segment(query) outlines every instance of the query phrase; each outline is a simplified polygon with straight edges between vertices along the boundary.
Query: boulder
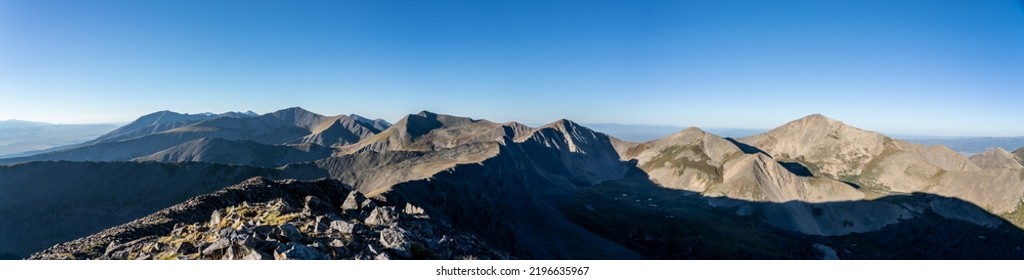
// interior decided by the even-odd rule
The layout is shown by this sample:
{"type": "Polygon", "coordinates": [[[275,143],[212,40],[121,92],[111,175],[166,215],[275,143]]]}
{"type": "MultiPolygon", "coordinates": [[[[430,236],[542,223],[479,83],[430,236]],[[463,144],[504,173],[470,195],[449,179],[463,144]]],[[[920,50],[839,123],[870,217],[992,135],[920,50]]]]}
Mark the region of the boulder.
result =
{"type": "Polygon", "coordinates": [[[295,242],[290,242],[285,244],[280,245],[275,251],[274,257],[278,260],[328,260],[330,257],[315,249],[295,242]]]}
{"type": "Polygon", "coordinates": [[[187,241],[183,241],[185,242],[180,243],[177,248],[176,251],[178,254],[185,255],[193,254],[199,252],[198,248],[191,242],[187,241]]]}
{"type": "Polygon", "coordinates": [[[273,260],[274,258],[268,255],[255,250],[251,250],[247,255],[242,258],[244,260],[273,260]]]}
{"type": "Polygon", "coordinates": [[[282,236],[286,238],[290,242],[302,240],[304,236],[298,228],[294,224],[290,223],[285,223],[279,227],[282,236]]]}
{"type": "Polygon", "coordinates": [[[391,227],[381,231],[379,241],[388,251],[397,256],[403,258],[412,258],[411,249],[412,244],[409,237],[409,232],[402,228],[398,227],[391,227]]]}
{"type": "Polygon", "coordinates": [[[318,216],[313,224],[313,231],[315,232],[322,233],[327,231],[331,228],[330,226],[331,220],[328,218],[324,216],[318,216]]]}
{"type": "Polygon", "coordinates": [[[211,216],[209,220],[209,227],[214,228],[215,228],[221,223],[222,215],[221,210],[216,210],[211,213],[211,216]]]}
{"type": "Polygon", "coordinates": [[[317,197],[313,196],[306,196],[304,206],[303,212],[308,214],[317,215],[321,215],[329,212],[332,207],[329,203],[325,202],[317,197]]]}
{"type": "Polygon", "coordinates": [[[228,248],[231,244],[230,240],[226,238],[220,238],[215,241],[202,250],[202,254],[208,256],[209,256],[221,253],[224,249],[228,248]]]}
{"type": "Polygon", "coordinates": [[[261,226],[257,226],[253,228],[252,229],[252,236],[255,238],[265,240],[271,237],[272,233],[273,233],[275,228],[273,226],[263,225],[261,226]]]}
{"type": "Polygon", "coordinates": [[[397,213],[395,211],[393,206],[387,206],[383,207],[374,208],[373,210],[365,220],[364,223],[370,226],[384,226],[391,225],[397,223],[398,217],[397,213]]]}
{"type": "Polygon", "coordinates": [[[360,210],[367,199],[360,193],[352,190],[346,198],[341,207],[341,209],[345,211],[360,210]]]}
{"type": "Polygon", "coordinates": [[[337,231],[341,233],[350,235],[353,234],[354,226],[353,224],[345,221],[331,221],[330,226],[331,229],[337,231]]]}
{"type": "Polygon", "coordinates": [[[424,215],[425,213],[424,209],[414,205],[410,204],[406,204],[403,210],[404,213],[413,216],[424,215]]]}

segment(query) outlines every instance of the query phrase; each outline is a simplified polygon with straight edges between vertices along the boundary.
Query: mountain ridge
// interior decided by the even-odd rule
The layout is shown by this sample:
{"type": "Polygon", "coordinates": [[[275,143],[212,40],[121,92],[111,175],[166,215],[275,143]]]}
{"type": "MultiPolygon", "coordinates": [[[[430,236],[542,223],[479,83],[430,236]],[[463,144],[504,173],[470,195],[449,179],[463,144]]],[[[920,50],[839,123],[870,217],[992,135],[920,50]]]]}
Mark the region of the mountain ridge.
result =
{"type": "MultiPolygon", "coordinates": [[[[716,219],[750,226],[735,234],[750,234],[759,238],[740,237],[756,254],[747,257],[780,257],[770,251],[790,247],[801,258],[818,257],[817,245],[831,247],[845,258],[872,254],[848,245],[852,237],[872,245],[899,237],[899,229],[930,230],[950,224],[958,228],[939,236],[972,245],[976,237],[956,235],[975,232],[1014,244],[1013,232],[1024,226],[1024,170],[997,167],[1020,165],[1018,156],[993,150],[999,161],[969,159],[945,147],[914,144],[862,129],[816,114],[795,120],[764,133],[740,139],[722,137],[693,126],[660,139],[639,143],[624,141],[563,118],[537,127],[421,111],[380,130],[365,118],[348,115],[324,116],[295,107],[244,119],[226,117],[204,120],[137,139],[91,145],[93,159],[126,159],[132,144],[147,150],[127,159],[141,162],[104,163],[128,174],[142,165],[169,166],[145,161],[183,162],[171,164],[210,164],[210,169],[245,168],[260,176],[301,180],[328,179],[391,206],[414,205],[433,220],[451,225],[453,230],[474,236],[487,246],[519,258],[564,259],[595,258],[625,259],[676,256],[651,249],[667,246],[698,256],[725,256],[731,242],[707,236],[711,228],[740,230],[728,224],[715,224],[716,219]],[[676,226],[653,226],[676,220],[689,227],[660,232],[676,226]],[[695,233],[686,242],[670,237],[695,233]],[[758,241],[777,242],[759,249],[758,241]],[[150,152],[155,142],[165,149],[150,152]]],[[[156,254],[140,246],[162,237],[119,241],[104,258],[124,258],[134,253],[156,254]]],[[[250,207],[272,212],[277,206],[261,202],[257,205],[228,206],[228,212],[250,207]]],[[[92,176],[80,182],[84,185],[103,189],[104,178],[92,176]]],[[[46,177],[17,184],[47,190],[46,177]]],[[[317,227],[315,219],[305,216],[298,225],[303,232],[317,227]]],[[[214,174],[226,187],[236,183],[239,178],[214,174]]],[[[190,233],[213,234],[183,221],[190,233]]],[[[1017,256],[1010,250],[998,250],[1000,256],[1017,256]]],[[[20,175],[26,163],[11,165],[20,175]]],[[[120,186],[140,179],[126,176],[120,186]]],[[[89,166],[93,163],[62,163],[71,166],[89,166]]],[[[233,259],[250,248],[230,254],[233,259]]],[[[66,252],[81,247],[59,247],[66,252]]],[[[211,259],[228,256],[210,253],[211,259]]],[[[289,245],[281,253],[301,246],[289,245]]]]}

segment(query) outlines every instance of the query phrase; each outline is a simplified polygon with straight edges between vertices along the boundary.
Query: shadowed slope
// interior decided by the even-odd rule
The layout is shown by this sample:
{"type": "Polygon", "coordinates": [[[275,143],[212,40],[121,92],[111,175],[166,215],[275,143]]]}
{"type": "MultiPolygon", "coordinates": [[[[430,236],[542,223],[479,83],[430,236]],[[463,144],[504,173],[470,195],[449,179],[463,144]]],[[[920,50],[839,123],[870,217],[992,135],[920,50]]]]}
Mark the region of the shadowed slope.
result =
{"type": "Polygon", "coordinates": [[[843,259],[1024,259],[1024,232],[980,208],[957,199],[925,194],[885,197],[870,201],[852,201],[813,203],[793,201],[783,203],[742,201],[726,198],[705,198],[688,191],[663,188],[649,181],[641,170],[634,170],[622,180],[609,181],[577,192],[565,211],[571,220],[593,232],[653,259],[819,259],[831,256],[823,250],[834,251],[836,257],[843,259]],[[860,228],[840,236],[823,236],[806,233],[815,227],[838,229],[860,228]],[[880,224],[871,219],[890,219],[885,209],[894,209],[896,214],[890,223],[880,224]],[[819,220],[809,224],[802,220],[803,214],[819,220]],[[862,224],[879,224],[871,228],[861,228],[862,224]],[[979,220],[990,221],[985,225],[975,224],[979,220]]]}
{"type": "Polygon", "coordinates": [[[210,194],[199,196],[156,213],[93,235],[55,246],[32,255],[34,259],[317,259],[458,258],[508,258],[504,254],[494,251],[471,236],[453,230],[447,225],[424,215],[415,205],[395,204],[380,200],[362,200],[362,204],[355,204],[362,196],[336,181],[297,182],[293,181],[270,181],[260,178],[255,178],[210,194]],[[380,215],[386,212],[388,216],[383,220],[380,215]]]}
{"type": "Polygon", "coordinates": [[[270,167],[280,166],[288,164],[315,160],[330,157],[334,150],[314,144],[286,145],[269,145],[248,141],[235,141],[212,138],[200,138],[144,157],[136,158],[135,161],[184,162],[202,162],[270,167]]]}
{"type": "Polygon", "coordinates": [[[275,171],[258,168],[201,163],[188,163],[176,164],[123,162],[103,163],[55,162],[33,162],[8,166],[0,166],[0,224],[4,225],[0,231],[0,252],[11,252],[23,256],[51,245],[76,238],[144,216],[197,195],[208,193],[257,175],[274,175],[275,171]]]}

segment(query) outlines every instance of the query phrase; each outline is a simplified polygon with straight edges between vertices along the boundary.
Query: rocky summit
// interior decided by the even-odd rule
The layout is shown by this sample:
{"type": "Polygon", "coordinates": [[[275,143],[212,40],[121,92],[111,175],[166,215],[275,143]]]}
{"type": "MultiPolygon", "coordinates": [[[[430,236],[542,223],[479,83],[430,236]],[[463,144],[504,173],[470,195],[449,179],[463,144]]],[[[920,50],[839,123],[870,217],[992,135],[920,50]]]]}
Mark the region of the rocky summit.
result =
{"type": "Polygon", "coordinates": [[[153,113],[92,141],[27,157],[0,160],[0,198],[0,256],[7,258],[61,259],[713,259],[1024,259],[1024,148],[1009,152],[998,148],[968,157],[940,145],[927,146],[899,140],[817,114],[795,120],[764,133],[737,139],[722,137],[695,127],[644,143],[624,141],[565,119],[534,127],[515,122],[502,123],[424,111],[406,116],[394,124],[355,115],[322,116],[296,107],[262,115],[237,113],[191,115],[168,112],[153,113]]]}
{"type": "Polygon", "coordinates": [[[472,235],[456,231],[451,226],[429,218],[421,208],[411,204],[393,205],[383,201],[368,198],[336,182],[328,181],[303,182],[289,181],[276,182],[257,177],[213,193],[197,197],[154,214],[94,235],[64,243],[32,255],[31,259],[193,259],[260,260],[397,259],[508,259],[509,255],[492,249],[472,235]]]}

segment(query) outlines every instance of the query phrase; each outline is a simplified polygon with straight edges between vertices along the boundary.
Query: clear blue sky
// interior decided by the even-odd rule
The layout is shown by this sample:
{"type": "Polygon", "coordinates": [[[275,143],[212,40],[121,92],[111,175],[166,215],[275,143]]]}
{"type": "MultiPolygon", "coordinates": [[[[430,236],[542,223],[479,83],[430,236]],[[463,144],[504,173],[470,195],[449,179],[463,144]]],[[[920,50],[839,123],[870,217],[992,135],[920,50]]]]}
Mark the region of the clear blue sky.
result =
{"type": "Polygon", "coordinates": [[[584,123],[620,123],[716,127],[769,128],[811,113],[820,113],[866,129],[903,134],[1024,136],[1024,5],[1020,0],[824,1],[474,1],[168,1],[0,0],[0,118],[69,123],[127,122],[142,114],[165,109],[182,112],[269,111],[297,105],[322,114],[354,113],[391,120],[422,110],[496,120],[542,123],[565,117],[584,123]]]}

